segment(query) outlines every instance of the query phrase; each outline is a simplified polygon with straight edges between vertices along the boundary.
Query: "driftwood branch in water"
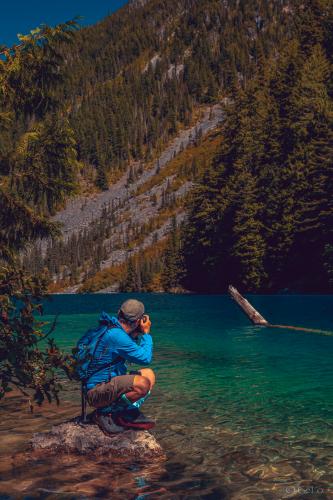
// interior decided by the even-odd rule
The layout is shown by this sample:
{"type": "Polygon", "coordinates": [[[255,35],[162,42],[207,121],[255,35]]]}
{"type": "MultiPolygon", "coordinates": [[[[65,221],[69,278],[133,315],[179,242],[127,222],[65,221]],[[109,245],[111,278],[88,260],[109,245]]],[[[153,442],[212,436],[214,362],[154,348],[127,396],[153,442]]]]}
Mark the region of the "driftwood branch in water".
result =
{"type": "Polygon", "coordinates": [[[248,317],[253,324],[257,325],[266,326],[270,323],[266,320],[263,316],[240,294],[236,288],[230,285],[228,289],[231,296],[243,311],[248,317]]]}
{"type": "Polygon", "coordinates": [[[271,324],[250,304],[248,300],[241,295],[236,288],[230,285],[228,289],[229,293],[233,299],[238,305],[254,325],[265,326],[271,328],[287,329],[297,331],[301,331],[320,334],[322,335],[333,336],[333,332],[315,329],[285,325],[275,325],[271,324]]]}

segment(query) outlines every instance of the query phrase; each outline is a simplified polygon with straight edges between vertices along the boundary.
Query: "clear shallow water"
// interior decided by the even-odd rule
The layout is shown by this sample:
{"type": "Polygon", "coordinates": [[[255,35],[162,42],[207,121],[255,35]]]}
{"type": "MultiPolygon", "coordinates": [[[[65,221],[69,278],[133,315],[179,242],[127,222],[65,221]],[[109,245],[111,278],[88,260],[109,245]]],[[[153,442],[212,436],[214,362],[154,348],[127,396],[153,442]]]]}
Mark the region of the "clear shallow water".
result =
{"type": "MultiPolygon", "coordinates": [[[[14,467],[8,460],[8,455],[23,450],[32,432],[50,428],[51,424],[77,414],[79,410],[79,392],[77,387],[66,383],[61,409],[48,405],[31,416],[27,411],[18,411],[22,402],[16,397],[9,398],[0,408],[2,417],[0,425],[0,491],[18,499],[27,494],[31,498],[219,498],[247,499],[274,498],[329,498],[333,493],[333,337],[300,332],[253,327],[227,296],[193,296],[143,295],[143,299],[152,318],[155,347],[153,367],[157,376],[156,390],[144,409],[158,420],[155,433],[167,453],[169,459],[163,464],[110,465],[106,460],[95,461],[71,457],[27,463],[25,458],[14,467]]],[[[61,313],[55,335],[58,345],[68,350],[87,327],[94,325],[101,310],[116,312],[120,304],[128,295],[87,295],[83,296],[56,296],[46,307],[46,315],[61,313]]],[[[260,312],[273,323],[296,325],[333,331],[333,296],[256,296],[251,299],[260,312]]]]}

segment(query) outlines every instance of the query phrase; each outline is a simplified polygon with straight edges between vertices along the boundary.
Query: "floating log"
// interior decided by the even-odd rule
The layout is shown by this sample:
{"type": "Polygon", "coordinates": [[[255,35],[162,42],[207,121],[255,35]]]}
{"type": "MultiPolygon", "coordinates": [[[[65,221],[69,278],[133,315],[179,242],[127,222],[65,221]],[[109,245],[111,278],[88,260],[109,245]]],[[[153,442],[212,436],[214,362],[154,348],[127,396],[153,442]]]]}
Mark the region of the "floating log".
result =
{"type": "Polygon", "coordinates": [[[320,334],[320,335],[333,336],[333,332],[324,330],[307,328],[303,327],[284,325],[275,325],[270,323],[250,304],[248,300],[243,297],[236,288],[230,285],[228,291],[232,298],[242,310],[254,325],[261,326],[265,326],[269,328],[287,329],[297,331],[320,334]]]}
{"type": "Polygon", "coordinates": [[[267,320],[249,303],[247,299],[246,299],[240,294],[236,288],[230,285],[228,289],[230,294],[233,299],[247,316],[254,325],[266,326],[269,324],[267,320]]]}

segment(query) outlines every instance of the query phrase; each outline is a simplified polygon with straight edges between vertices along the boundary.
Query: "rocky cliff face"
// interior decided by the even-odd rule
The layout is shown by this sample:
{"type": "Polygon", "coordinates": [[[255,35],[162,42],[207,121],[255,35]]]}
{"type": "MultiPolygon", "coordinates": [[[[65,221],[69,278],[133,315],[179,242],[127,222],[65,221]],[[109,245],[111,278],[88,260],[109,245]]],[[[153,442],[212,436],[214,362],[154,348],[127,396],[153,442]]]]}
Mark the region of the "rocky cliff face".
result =
{"type": "MultiPolygon", "coordinates": [[[[61,276],[53,275],[54,279],[58,280],[70,275],[67,258],[71,251],[73,239],[79,239],[78,246],[89,247],[97,238],[102,251],[96,256],[97,264],[96,271],[123,264],[133,255],[150,247],[166,237],[170,231],[172,216],[176,215],[177,223],[181,223],[185,217],[184,202],[185,197],[193,185],[192,181],[181,176],[179,171],[169,172],[170,164],[179,158],[180,169],[182,166],[182,156],[186,155],[187,149],[193,147],[198,137],[203,140],[222,123],[224,113],[222,104],[202,108],[196,121],[191,127],[182,129],[163,151],[158,154],[154,161],[145,164],[141,162],[132,162],[120,179],[105,191],[77,197],[67,202],[66,207],[55,216],[54,220],[60,224],[64,244],[68,246],[68,252],[64,252],[61,276]],[[166,206],[163,214],[164,199],[167,194],[172,200],[173,208],[166,206]]],[[[76,292],[84,278],[84,274],[77,274],[77,282],[63,289],[68,292],[76,292]]],[[[52,251],[47,254],[47,243],[45,242],[42,249],[46,263],[53,258],[52,251]]],[[[117,282],[112,287],[101,291],[117,291],[117,282]]]]}
{"type": "MultiPolygon", "coordinates": [[[[108,190],[90,197],[78,197],[67,203],[66,208],[58,213],[54,219],[61,224],[62,232],[65,239],[88,228],[90,224],[96,222],[102,217],[103,211],[106,207],[110,207],[114,203],[117,208],[113,209],[113,215],[129,212],[131,221],[136,223],[138,218],[146,220],[155,215],[157,211],[146,198],[155,193],[160,199],[162,190],[171,178],[167,176],[163,179],[163,183],[159,184],[149,192],[139,196],[134,196],[137,188],[156,176],[156,171],[160,172],[173,158],[190,145],[196,133],[204,136],[219,125],[223,117],[222,106],[216,105],[205,110],[200,120],[192,127],[181,131],[178,135],[148,168],[144,167],[143,174],[128,185],[129,170],[124,174],[117,183],[113,184],[108,190]]],[[[178,194],[184,194],[184,189],[180,189],[178,194]]],[[[119,227],[118,230],[125,230],[127,227],[119,227]]],[[[186,192],[190,186],[185,187],[186,192]]],[[[134,168],[140,164],[132,166],[134,168]]]]}

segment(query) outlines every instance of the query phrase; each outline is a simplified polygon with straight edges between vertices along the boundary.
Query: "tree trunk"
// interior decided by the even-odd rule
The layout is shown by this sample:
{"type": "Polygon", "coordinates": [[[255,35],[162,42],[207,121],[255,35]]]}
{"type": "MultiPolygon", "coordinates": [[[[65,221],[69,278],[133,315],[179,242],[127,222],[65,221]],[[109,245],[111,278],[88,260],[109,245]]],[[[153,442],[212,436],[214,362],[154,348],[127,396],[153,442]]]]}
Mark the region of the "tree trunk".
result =
{"type": "Polygon", "coordinates": [[[333,332],[316,329],[301,327],[285,325],[274,325],[269,323],[244,297],[240,294],[236,288],[230,285],[228,291],[231,296],[246,315],[254,325],[265,326],[271,328],[287,329],[296,331],[300,331],[321,334],[319,335],[333,336],[333,332]]]}
{"type": "Polygon", "coordinates": [[[240,294],[236,288],[230,285],[228,289],[231,296],[247,316],[254,325],[266,326],[269,324],[267,320],[240,294]]]}

